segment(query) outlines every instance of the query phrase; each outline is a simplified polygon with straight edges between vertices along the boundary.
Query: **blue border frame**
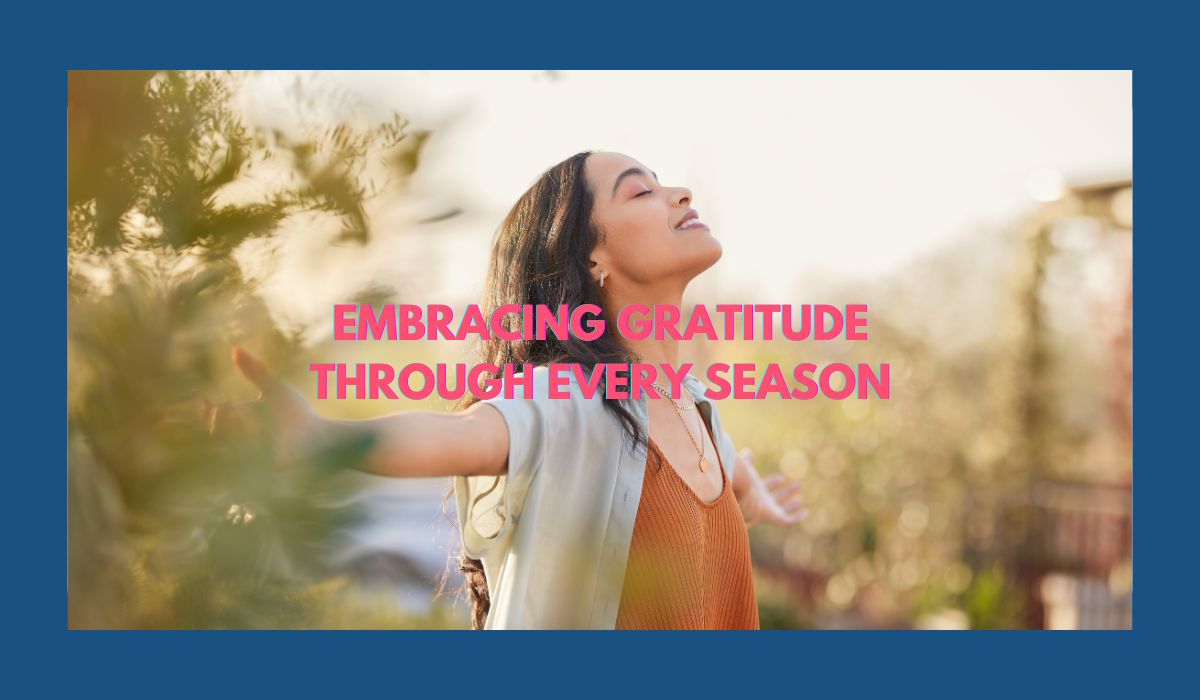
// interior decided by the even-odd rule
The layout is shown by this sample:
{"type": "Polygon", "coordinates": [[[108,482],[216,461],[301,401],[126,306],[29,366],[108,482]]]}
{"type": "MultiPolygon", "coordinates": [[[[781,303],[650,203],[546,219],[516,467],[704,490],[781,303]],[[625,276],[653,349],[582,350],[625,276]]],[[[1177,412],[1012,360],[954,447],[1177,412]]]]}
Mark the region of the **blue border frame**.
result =
{"type": "MultiPolygon", "coordinates": [[[[1185,313],[1166,304],[1187,299],[1184,270],[1195,242],[1189,213],[1196,149],[1195,76],[1184,67],[1187,18],[1090,3],[1067,8],[1012,2],[973,8],[953,3],[898,4],[876,9],[857,6],[840,16],[826,7],[708,9],[697,4],[650,9],[644,4],[548,5],[542,10],[456,7],[452,17],[435,17],[422,7],[348,13],[346,7],[265,9],[151,5],[123,16],[106,7],[63,8],[49,18],[23,8],[10,10],[10,59],[15,79],[5,113],[12,152],[9,169],[22,196],[8,202],[15,220],[8,230],[29,245],[4,280],[8,299],[24,311],[46,301],[65,309],[62,222],[62,179],[66,160],[64,90],[68,68],[207,67],[441,68],[1004,69],[1133,69],[1138,176],[1138,231],[1145,241],[1136,253],[1139,405],[1135,444],[1141,541],[1134,632],[1090,632],[1064,637],[1034,632],[985,632],[953,637],[931,633],[845,632],[676,633],[672,636],[513,632],[508,637],[432,631],[393,633],[69,632],[65,620],[65,448],[62,403],[65,392],[63,325],[51,312],[9,318],[19,330],[8,337],[12,438],[7,516],[12,561],[21,566],[7,575],[8,628],[29,658],[52,662],[54,670],[29,677],[58,689],[242,693],[300,687],[309,694],[359,691],[366,682],[399,693],[425,688],[442,693],[526,692],[536,688],[560,694],[623,688],[626,672],[634,672],[644,692],[727,691],[751,696],[776,690],[796,697],[822,691],[970,694],[996,692],[1133,690],[1134,670],[1176,671],[1185,651],[1162,633],[1188,620],[1192,557],[1170,537],[1188,526],[1183,499],[1194,494],[1193,459],[1179,439],[1193,412],[1172,404],[1195,380],[1171,365],[1170,336],[1191,336],[1185,313]],[[468,667],[488,674],[483,682],[467,675],[468,667]],[[54,353],[37,350],[44,337],[54,353]]],[[[41,664],[17,662],[17,671],[33,675],[41,664]]]]}

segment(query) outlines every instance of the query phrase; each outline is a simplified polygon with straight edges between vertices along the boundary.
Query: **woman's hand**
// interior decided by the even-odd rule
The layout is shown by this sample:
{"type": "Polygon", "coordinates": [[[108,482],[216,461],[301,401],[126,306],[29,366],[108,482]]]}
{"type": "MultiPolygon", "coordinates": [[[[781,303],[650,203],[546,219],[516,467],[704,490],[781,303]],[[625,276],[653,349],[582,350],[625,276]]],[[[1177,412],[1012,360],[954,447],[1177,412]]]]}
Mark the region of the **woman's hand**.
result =
{"type": "Polygon", "coordinates": [[[798,482],[790,480],[782,474],[773,474],[763,480],[753,463],[751,450],[747,448],[739,452],[738,469],[742,471],[744,487],[738,501],[743,513],[747,525],[763,522],[779,525],[790,525],[800,522],[807,514],[807,509],[803,507],[804,501],[801,496],[795,495],[802,485],[798,482]]]}
{"type": "Polygon", "coordinates": [[[232,351],[233,362],[242,375],[257,387],[260,393],[258,398],[250,402],[212,404],[204,399],[202,407],[209,421],[209,433],[222,436],[264,432],[276,459],[281,465],[290,466],[301,460],[322,444],[329,430],[328,423],[311,406],[302,394],[273,375],[262,362],[240,346],[235,346],[232,351]]]}

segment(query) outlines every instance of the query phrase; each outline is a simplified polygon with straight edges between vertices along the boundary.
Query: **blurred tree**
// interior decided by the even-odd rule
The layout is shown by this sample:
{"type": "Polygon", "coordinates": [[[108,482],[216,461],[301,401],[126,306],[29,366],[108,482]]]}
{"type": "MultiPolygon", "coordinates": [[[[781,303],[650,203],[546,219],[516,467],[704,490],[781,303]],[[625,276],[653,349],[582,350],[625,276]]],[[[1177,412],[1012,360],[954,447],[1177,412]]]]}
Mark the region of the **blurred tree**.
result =
{"type": "Polygon", "coordinates": [[[125,71],[74,71],[68,75],[68,407],[69,625],[73,627],[302,627],[349,619],[320,608],[336,588],[323,584],[322,554],[329,535],[355,517],[355,510],[340,506],[333,474],[363,451],[365,444],[338,445],[297,470],[281,471],[254,425],[212,434],[201,410],[201,397],[246,391],[228,359],[232,344],[246,344],[284,375],[302,365],[304,353],[295,334],[280,332],[232,253],[248,239],[275,237],[295,217],[326,217],[339,223],[338,240],[364,244],[371,232],[365,203],[385,190],[374,183],[380,167],[386,183],[407,178],[417,166],[426,134],[409,132],[400,115],[382,124],[363,126],[340,123],[294,135],[248,128],[230,106],[237,75],[225,73],[125,71]]]}

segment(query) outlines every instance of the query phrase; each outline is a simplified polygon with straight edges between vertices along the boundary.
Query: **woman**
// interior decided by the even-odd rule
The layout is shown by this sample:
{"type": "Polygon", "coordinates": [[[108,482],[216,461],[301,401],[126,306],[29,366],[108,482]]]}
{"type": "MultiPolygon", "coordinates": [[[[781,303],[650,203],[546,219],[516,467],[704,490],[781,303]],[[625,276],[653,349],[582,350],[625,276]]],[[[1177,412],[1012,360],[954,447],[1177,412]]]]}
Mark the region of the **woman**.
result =
{"type": "Polygon", "coordinates": [[[276,445],[285,455],[302,452],[346,432],[369,430],[375,446],[359,469],[388,477],[453,476],[463,543],[461,570],[467,573],[475,628],[759,628],[745,524],[761,520],[781,524],[796,523],[804,514],[795,484],[777,476],[761,479],[747,452],[736,454],[714,403],[704,397],[705,386],[688,374],[685,395],[673,400],[667,387],[640,399],[584,398],[572,377],[568,399],[548,399],[547,364],[554,362],[679,364],[677,340],[627,340],[615,331],[616,312],[628,304],[680,304],[687,283],[720,259],[722,248],[692,207],[688,188],[662,186],[653,172],[629,156],[610,152],[582,152],[550,168],[525,192],[503,221],[492,252],[482,307],[486,315],[503,304],[596,305],[605,310],[607,333],[597,340],[484,341],[477,347],[477,363],[534,365],[534,398],[466,399],[455,414],[409,411],[365,421],[331,421],[319,417],[300,393],[276,379],[241,347],[234,350],[235,365],[262,391],[256,405],[266,408],[275,426],[276,445]]]}

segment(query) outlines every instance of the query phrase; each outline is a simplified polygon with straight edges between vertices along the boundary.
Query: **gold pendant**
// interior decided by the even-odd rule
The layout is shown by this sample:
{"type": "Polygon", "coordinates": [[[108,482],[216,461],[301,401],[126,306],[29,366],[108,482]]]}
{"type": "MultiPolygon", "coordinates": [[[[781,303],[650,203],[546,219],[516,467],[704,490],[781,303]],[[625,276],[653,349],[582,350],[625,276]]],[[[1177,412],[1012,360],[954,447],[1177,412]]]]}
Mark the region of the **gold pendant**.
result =
{"type": "Polygon", "coordinates": [[[707,458],[701,457],[699,461],[699,469],[703,473],[708,465],[707,458]]]}

